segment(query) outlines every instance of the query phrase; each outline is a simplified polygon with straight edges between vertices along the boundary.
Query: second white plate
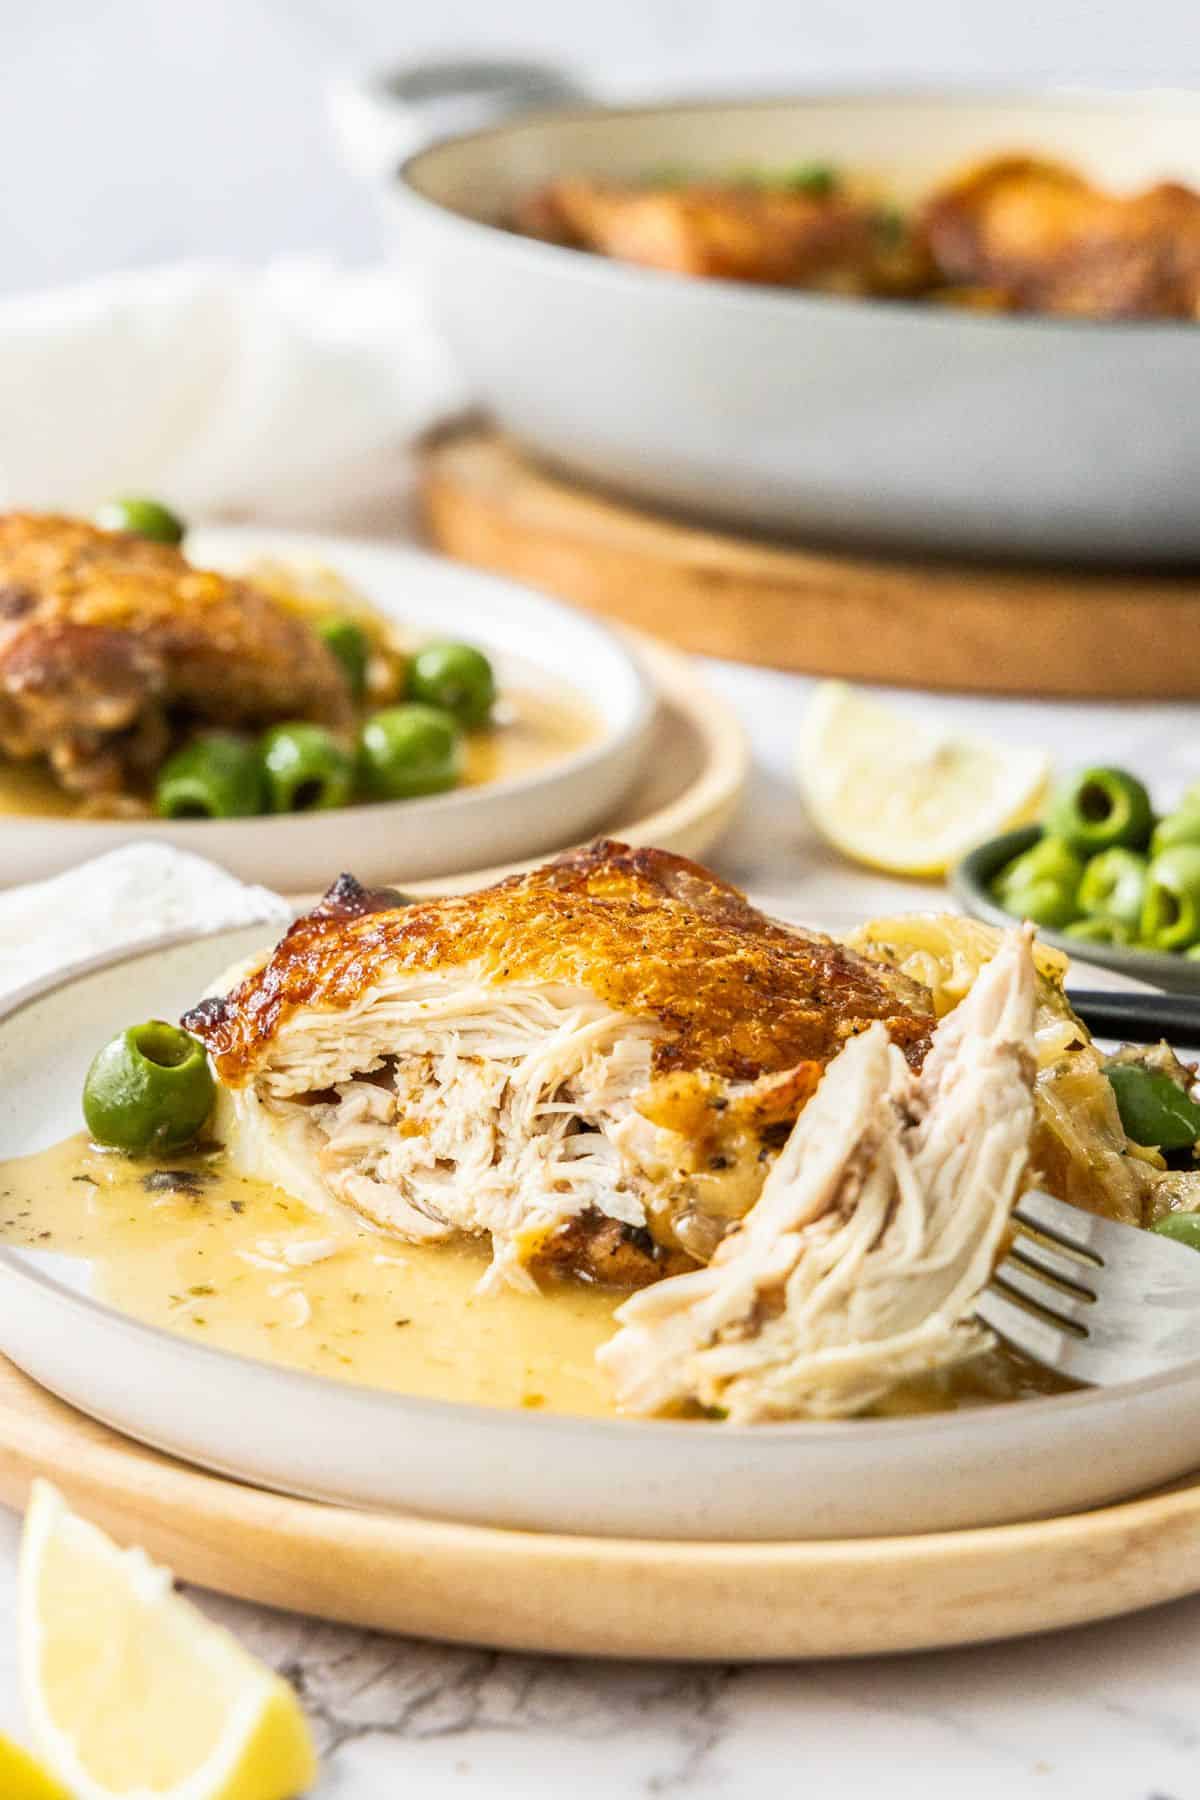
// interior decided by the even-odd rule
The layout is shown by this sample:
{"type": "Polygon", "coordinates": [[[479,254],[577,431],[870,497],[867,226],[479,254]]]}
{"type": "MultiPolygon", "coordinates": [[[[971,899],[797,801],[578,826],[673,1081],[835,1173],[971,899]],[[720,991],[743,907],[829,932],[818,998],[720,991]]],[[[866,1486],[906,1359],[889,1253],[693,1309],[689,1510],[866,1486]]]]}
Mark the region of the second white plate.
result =
{"type": "Polygon", "coordinates": [[[565,690],[586,702],[600,718],[602,730],[594,742],[537,772],[431,798],[296,815],[219,821],[118,821],[15,817],[0,819],[0,885],[43,878],[132,839],[151,838],[210,857],[240,877],[289,892],[320,888],[341,868],[350,867],[365,882],[428,880],[540,854],[581,838],[608,816],[638,778],[647,754],[655,711],[654,691],[632,650],[609,628],[561,604],[510,583],[407,547],[300,533],[239,529],[195,531],[187,547],[196,564],[236,570],[261,557],[328,565],[365,594],[372,604],[418,636],[458,637],[478,643],[493,657],[501,687],[514,681],[561,696],[565,690]]]}

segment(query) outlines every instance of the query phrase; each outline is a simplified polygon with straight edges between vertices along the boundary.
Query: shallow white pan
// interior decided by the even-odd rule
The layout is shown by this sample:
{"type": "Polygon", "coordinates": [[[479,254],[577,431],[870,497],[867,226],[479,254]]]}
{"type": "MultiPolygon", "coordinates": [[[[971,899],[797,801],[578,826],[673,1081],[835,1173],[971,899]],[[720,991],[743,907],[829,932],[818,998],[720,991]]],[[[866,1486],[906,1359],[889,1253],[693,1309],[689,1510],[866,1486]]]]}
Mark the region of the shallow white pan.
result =
{"type": "Polygon", "coordinates": [[[603,624],[514,584],[402,546],[310,534],[248,529],[199,529],[188,536],[186,553],[197,565],[239,570],[258,558],[328,565],[413,636],[458,637],[478,644],[493,657],[500,687],[510,682],[560,698],[575,694],[597,713],[602,727],[595,741],[540,770],[435,797],[287,816],[218,821],[138,822],[0,817],[0,886],[49,876],[132,839],[148,837],[208,856],[242,878],[292,893],[323,888],[338,870],[351,867],[364,882],[419,881],[504,863],[562,847],[585,836],[619,804],[644,766],[655,706],[652,688],[628,646],[603,624]]]}
{"type": "MultiPolygon", "coordinates": [[[[749,1540],[893,1535],[1002,1522],[1076,1510],[1151,1487],[1200,1465],[1200,1364],[1120,1388],[950,1414],[887,1420],[734,1429],[714,1424],[600,1421],[406,1399],[241,1358],[134,1321],[82,1294],[67,1272],[47,1273],[33,1253],[0,1250],[0,1348],[37,1380],[78,1407],[148,1443],[252,1483],[327,1500],[531,1530],[654,1538],[749,1540]]],[[[35,1150],[78,1129],[81,1081],[95,1047],[134,1018],[178,1015],[223,967],[263,942],[259,927],[124,958],[60,985],[0,1018],[0,1158],[35,1150]]]]}
{"type": "MultiPolygon", "coordinates": [[[[521,237],[501,228],[517,197],[560,174],[630,178],[666,164],[707,172],[821,160],[871,172],[903,202],[968,161],[1008,150],[1064,158],[1118,189],[1174,177],[1200,186],[1200,97],[1183,93],[1015,96],[881,92],[752,101],[550,111],[436,144],[384,179],[397,244],[408,270],[421,258],[440,322],[476,396],[524,443],[572,471],[651,501],[786,534],[884,546],[1098,561],[1184,560],[1200,557],[1200,325],[1183,322],[1108,323],[981,314],[921,303],[869,302],[659,273],[521,237]]],[[[377,82],[375,129],[386,144],[393,97],[377,82]]]]}

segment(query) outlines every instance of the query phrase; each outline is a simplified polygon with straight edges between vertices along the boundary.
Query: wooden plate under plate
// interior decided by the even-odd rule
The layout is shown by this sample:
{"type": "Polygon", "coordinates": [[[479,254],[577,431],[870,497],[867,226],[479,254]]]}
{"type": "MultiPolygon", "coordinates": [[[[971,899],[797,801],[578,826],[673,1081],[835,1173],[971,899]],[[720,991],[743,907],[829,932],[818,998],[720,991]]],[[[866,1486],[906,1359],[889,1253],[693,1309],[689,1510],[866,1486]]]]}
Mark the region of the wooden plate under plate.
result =
{"type": "Polygon", "coordinates": [[[906,1538],[752,1544],[668,1543],[538,1535],[342,1509],[288,1498],[208,1474],[137,1445],[65,1406],[0,1358],[0,1502],[20,1508],[36,1475],[54,1479],[74,1505],[122,1542],[140,1544],[188,1580],[250,1600],[357,1625],[454,1642],[561,1654],[708,1660],[782,1660],[944,1647],[1018,1635],[1111,1617],[1200,1589],[1200,1480],[1120,1505],[1046,1522],[906,1538]]]}
{"type": "Polygon", "coordinates": [[[533,463],[500,434],[475,421],[444,428],[427,440],[420,458],[420,492],[424,523],[434,545],[463,560],[510,576],[695,651],[817,674],[930,688],[1086,697],[1195,697],[1200,694],[1200,573],[1090,572],[889,558],[779,544],[679,521],[592,491],[533,463]]]}

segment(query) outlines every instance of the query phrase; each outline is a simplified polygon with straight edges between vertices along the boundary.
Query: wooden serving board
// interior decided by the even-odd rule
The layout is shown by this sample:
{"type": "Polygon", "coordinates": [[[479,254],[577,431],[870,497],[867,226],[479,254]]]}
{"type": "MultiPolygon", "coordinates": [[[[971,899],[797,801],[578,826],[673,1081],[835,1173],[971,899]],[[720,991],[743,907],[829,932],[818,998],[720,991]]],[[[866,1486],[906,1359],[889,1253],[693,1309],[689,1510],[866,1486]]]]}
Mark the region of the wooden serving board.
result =
{"type": "Polygon", "coordinates": [[[906,1538],[755,1544],[663,1543],[531,1534],[344,1509],[277,1495],[195,1469],[137,1445],[64,1405],[0,1358],[0,1502],[20,1508],[36,1475],[52,1478],[72,1504],[123,1543],[138,1543],[189,1581],[272,1606],[382,1630],[497,1648],[595,1656],[751,1661],[858,1655],[941,1647],[1008,1637],[1110,1617],[1200,1589],[1200,1480],[1118,1506],[1047,1522],[906,1538]]]}
{"type": "Polygon", "coordinates": [[[495,430],[471,421],[442,428],[425,442],[419,461],[420,502],[425,529],[437,547],[469,563],[499,572],[698,652],[817,674],[929,688],[1084,697],[1195,697],[1200,694],[1200,573],[1071,571],[884,557],[774,543],[671,518],[586,488],[533,462],[495,430]]]}

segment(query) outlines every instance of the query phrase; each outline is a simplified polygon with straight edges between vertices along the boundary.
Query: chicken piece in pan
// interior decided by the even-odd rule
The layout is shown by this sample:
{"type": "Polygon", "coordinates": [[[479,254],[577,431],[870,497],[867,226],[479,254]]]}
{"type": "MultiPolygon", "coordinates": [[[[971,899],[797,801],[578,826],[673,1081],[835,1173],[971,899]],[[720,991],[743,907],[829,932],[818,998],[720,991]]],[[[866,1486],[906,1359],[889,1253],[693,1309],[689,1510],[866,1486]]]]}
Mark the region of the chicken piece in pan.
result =
{"type": "Polygon", "coordinates": [[[1165,183],[1126,197],[1105,192],[1068,167],[1028,157],[1008,156],[984,163],[934,194],[924,209],[921,226],[952,301],[994,309],[1023,310],[1093,318],[1200,318],[1200,194],[1178,184],[1165,183]]]}
{"type": "Polygon", "coordinates": [[[394,894],[369,895],[346,877],[226,997],[202,1002],[184,1021],[209,1045],[223,1087],[219,1128],[241,1170],[275,1181],[319,1209],[340,1202],[396,1236],[439,1241],[464,1233],[492,1239],[497,1277],[528,1284],[540,1268],[633,1286],[708,1259],[730,1226],[751,1208],[782,1144],[844,1042],[873,1024],[916,1066],[925,1055],[934,1018],[922,986],[827,939],[771,920],[702,868],[664,852],[603,842],[481,892],[405,907],[394,894]]]}
{"type": "Polygon", "coordinates": [[[559,181],[532,194],[517,211],[516,226],[527,234],[668,272],[859,295],[916,291],[929,280],[925,260],[897,218],[833,188],[828,192],[812,193],[752,183],[699,183],[680,186],[624,185],[579,179],[559,181]]]}
{"type": "Polygon", "coordinates": [[[920,1075],[914,1074],[877,1024],[852,1040],[830,1065],[744,1223],[724,1239],[709,1267],[665,1281],[625,1302],[617,1316],[622,1330],[597,1353],[627,1410],[654,1413],[695,1401],[740,1422],[801,1416],[834,1417],[862,1411],[903,1379],[955,1364],[987,1347],[990,1338],[973,1318],[972,1305],[990,1274],[1028,1171],[1034,1120],[1034,967],[1027,935],[1013,932],[958,1008],[939,1025],[920,1075]]]}
{"type": "Polygon", "coordinates": [[[176,547],[133,535],[108,532],[73,518],[15,513],[0,517],[0,754],[18,760],[45,758],[62,786],[79,794],[118,794],[147,776],[159,763],[176,727],[184,725],[261,725],[284,719],[311,719],[336,727],[350,724],[351,696],[340,665],[310,626],[246,582],[192,567],[176,547]]]}

